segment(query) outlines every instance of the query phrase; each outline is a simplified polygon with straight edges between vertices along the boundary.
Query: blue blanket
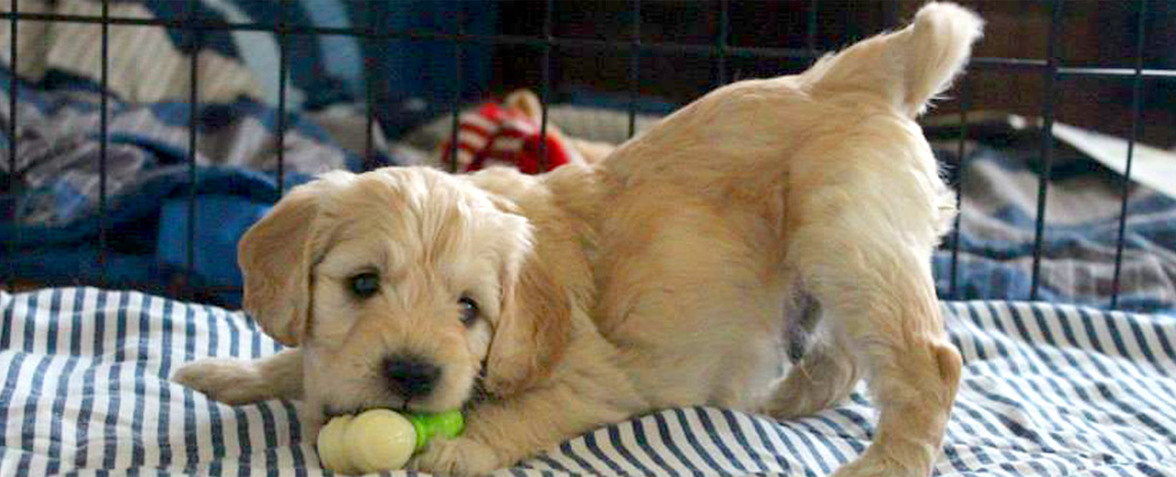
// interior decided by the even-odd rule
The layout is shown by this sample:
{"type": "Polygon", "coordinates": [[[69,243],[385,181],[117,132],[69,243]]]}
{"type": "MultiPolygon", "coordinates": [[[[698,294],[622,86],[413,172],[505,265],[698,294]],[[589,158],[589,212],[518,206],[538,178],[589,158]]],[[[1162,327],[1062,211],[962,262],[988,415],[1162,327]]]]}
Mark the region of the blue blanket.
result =
{"type": "MultiPolygon", "coordinates": [[[[189,284],[201,287],[236,287],[241,283],[235,260],[235,243],[245,229],[266,212],[279,196],[277,149],[277,111],[247,99],[227,104],[204,104],[197,113],[198,148],[193,169],[188,154],[190,107],[185,103],[127,104],[110,98],[106,171],[107,211],[105,223],[100,223],[100,139],[98,94],[86,91],[41,91],[18,81],[16,170],[11,170],[8,101],[10,74],[0,69],[0,157],[0,184],[6,185],[0,196],[0,243],[17,251],[0,255],[0,271],[22,279],[45,283],[97,282],[159,291],[182,275],[187,265],[189,194],[194,198],[194,266],[189,284]],[[100,263],[99,230],[106,226],[105,263],[100,263]]],[[[287,189],[322,172],[342,168],[358,170],[363,162],[336,145],[324,131],[293,113],[286,120],[283,183],[287,189]]],[[[235,294],[230,290],[219,301],[233,303],[235,294]]],[[[389,157],[379,157],[383,163],[393,163],[389,157]]]]}
{"type": "MultiPolygon", "coordinates": [[[[972,124],[974,135],[967,143],[962,164],[959,157],[953,129],[927,128],[930,138],[945,138],[933,145],[953,184],[962,191],[958,268],[954,291],[951,276],[955,235],[947,236],[943,249],[934,256],[934,271],[941,297],[952,299],[1027,300],[1030,296],[1037,210],[1037,193],[1042,170],[1039,129],[1015,130],[1002,123],[972,124]]],[[[1039,300],[1105,308],[1111,303],[1119,229],[1122,177],[1079,152],[1056,142],[1046,205],[1046,219],[1043,234],[1039,300]]],[[[1126,310],[1176,314],[1176,200],[1134,183],[1129,187],[1118,308],[1126,310]]]]}

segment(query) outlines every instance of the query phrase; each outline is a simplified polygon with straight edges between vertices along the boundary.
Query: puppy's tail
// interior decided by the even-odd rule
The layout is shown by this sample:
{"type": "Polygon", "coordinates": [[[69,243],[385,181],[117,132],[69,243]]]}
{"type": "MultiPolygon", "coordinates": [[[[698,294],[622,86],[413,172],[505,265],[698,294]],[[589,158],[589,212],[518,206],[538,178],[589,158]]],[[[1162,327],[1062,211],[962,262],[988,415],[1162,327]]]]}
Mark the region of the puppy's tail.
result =
{"type": "Polygon", "coordinates": [[[826,92],[842,93],[854,90],[880,95],[905,114],[912,118],[922,113],[936,94],[948,88],[969,58],[972,44],[982,36],[983,21],[971,11],[952,3],[929,3],[919,10],[912,24],[896,32],[878,36],[855,45],[835,55],[825,57],[803,75],[815,94],[826,92]]]}

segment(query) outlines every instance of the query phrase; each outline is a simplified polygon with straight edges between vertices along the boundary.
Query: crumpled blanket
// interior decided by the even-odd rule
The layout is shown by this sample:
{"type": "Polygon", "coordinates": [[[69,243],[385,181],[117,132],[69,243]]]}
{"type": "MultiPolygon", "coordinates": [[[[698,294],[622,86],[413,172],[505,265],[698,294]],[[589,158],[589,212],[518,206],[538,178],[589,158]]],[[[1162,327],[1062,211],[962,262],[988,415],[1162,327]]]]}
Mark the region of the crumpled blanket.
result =
{"type": "MultiPolygon", "coordinates": [[[[109,98],[106,174],[107,220],[99,224],[101,167],[98,93],[83,91],[40,91],[18,82],[16,174],[11,171],[8,99],[10,73],[0,70],[0,185],[0,242],[18,252],[0,254],[0,269],[23,279],[52,283],[76,281],[131,286],[154,290],[173,282],[187,266],[188,195],[191,188],[195,197],[193,277],[190,284],[208,287],[235,287],[240,281],[235,261],[235,240],[278,199],[277,111],[248,99],[202,105],[197,114],[197,151],[194,174],[189,170],[188,145],[189,106],[185,103],[130,104],[109,98]],[[100,264],[98,242],[100,226],[105,226],[108,250],[100,264]]],[[[363,161],[334,143],[327,133],[300,115],[288,114],[283,157],[283,186],[287,189],[325,171],[342,168],[359,170],[363,161]]],[[[380,155],[378,162],[391,163],[391,159],[380,155]]]]}
{"type": "MultiPolygon", "coordinates": [[[[941,251],[935,254],[934,269],[940,297],[954,299],[1027,300],[1030,296],[1037,211],[1037,192],[1042,169],[1040,157],[1041,131],[1036,129],[1014,130],[1006,125],[974,124],[961,168],[954,128],[927,128],[928,136],[942,140],[932,143],[953,184],[962,184],[962,212],[959,238],[960,254],[954,291],[951,282],[953,235],[946,237],[941,251]]],[[[1122,177],[1076,150],[1055,141],[1055,151],[1047,198],[1040,273],[1039,300],[1108,308],[1111,303],[1120,214],[1122,177]]],[[[1133,182],[1129,190],[1118,308],[1131,311],[1176,314],[1176,200],[1133,182]]]]}

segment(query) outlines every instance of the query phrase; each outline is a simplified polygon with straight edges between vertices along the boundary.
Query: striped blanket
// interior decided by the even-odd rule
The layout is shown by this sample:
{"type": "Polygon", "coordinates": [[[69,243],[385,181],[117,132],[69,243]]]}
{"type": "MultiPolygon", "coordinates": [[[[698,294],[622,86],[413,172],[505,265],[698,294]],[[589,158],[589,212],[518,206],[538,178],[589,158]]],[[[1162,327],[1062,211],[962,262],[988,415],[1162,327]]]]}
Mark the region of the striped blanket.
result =
{"type": "MultiPolygon", "coordinates": [[[[274,402],[228,408],[165,379],[178,364],[205,356],[257,357],[275,352],[280,346],[261,333],[254,322],[239,313],[131,292],[108,292],[87,288],[66,288],[19,294],[0,293],[3,324],[0,335],[0,471],[2,475],[182,473],[213,475],[319,475],[323,471],[296,418],[296,403],[274,402]]],[[[946,303],[951,336],[965,358],[966,368],[944,448],[935,468],[938,475],[1176,475],[1176,319],[1153,315],[1111,313],[1076,307],[1000,302],[946,303]]],[[[864,450],[874,432],[870,401],[859,392],[843,406],[803,419],[785,422],[714,408],[669,409],[598,430],[570,440],[500,475],[768,474],[806,476],[824,475],[864,450]]]]}

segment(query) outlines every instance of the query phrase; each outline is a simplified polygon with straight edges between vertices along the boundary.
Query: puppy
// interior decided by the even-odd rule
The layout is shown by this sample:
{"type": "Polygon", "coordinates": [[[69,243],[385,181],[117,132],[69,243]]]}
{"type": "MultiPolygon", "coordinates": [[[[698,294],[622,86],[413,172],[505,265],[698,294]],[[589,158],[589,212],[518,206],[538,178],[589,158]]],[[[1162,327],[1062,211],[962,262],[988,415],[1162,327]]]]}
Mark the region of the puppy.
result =
{"type": "Polygon", "coordinates": [[[526,176],[501,168],[458,177],[424,168],[384,169],[358,175],[337,171],[292,191],[242,239],[239,251],[245,278],[245,308],[288,350],[258,361],[207,360],[184,366],[174,379],[229,404],[277,398],[301,399],[310,437],[326,417],[376,407],[429,411],[466,408],[468,428],[459,439],[435,441],[410,463],[418,470],[479,475],[511,464],[585,431],[647,411],[673,406],[714,405],[786,418],[809,414],[842,401],[860,378],[865,378],[880,414],[872,445],[835,475],[927,476],[938,452],[960,376],[961,359],[945,335],[929,264],[931,254],[955,213],[952,194],[939,177],[935,158],[914,119],[962,68],[983,25],[974,14],[953,4],[927,4],[907,28],[865,41],[823,59],[801,75],[735,83],[712,92],[622,146],[598,164],[569,165],[542,176],[526,176]],[[798,322],[810,327],[815,338],[798,363],[780,376],[788,333],[798,322]]]}

